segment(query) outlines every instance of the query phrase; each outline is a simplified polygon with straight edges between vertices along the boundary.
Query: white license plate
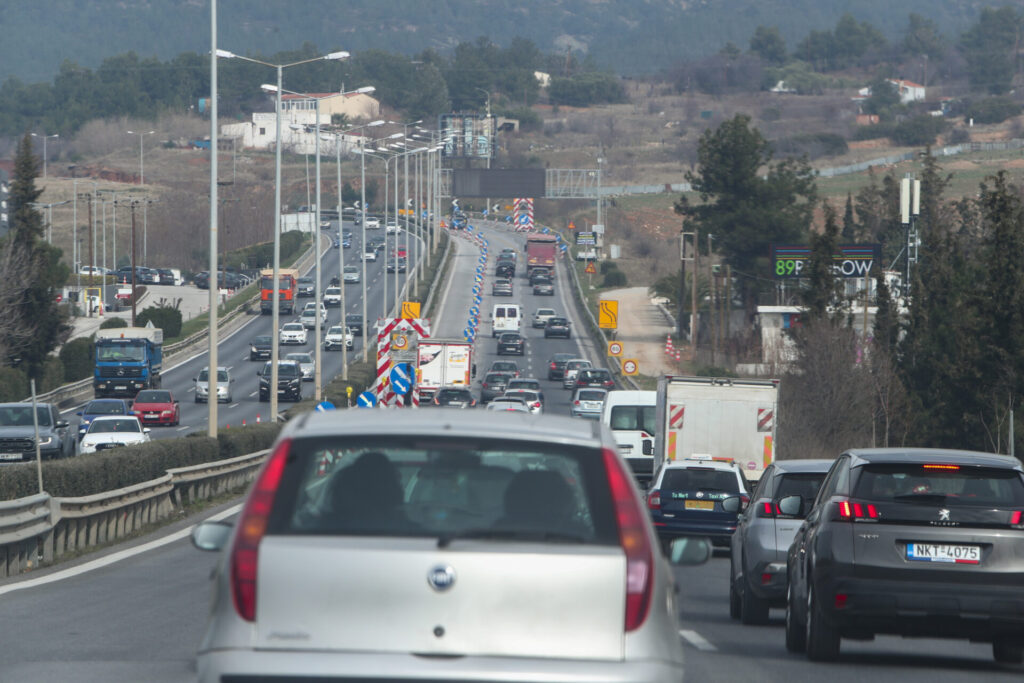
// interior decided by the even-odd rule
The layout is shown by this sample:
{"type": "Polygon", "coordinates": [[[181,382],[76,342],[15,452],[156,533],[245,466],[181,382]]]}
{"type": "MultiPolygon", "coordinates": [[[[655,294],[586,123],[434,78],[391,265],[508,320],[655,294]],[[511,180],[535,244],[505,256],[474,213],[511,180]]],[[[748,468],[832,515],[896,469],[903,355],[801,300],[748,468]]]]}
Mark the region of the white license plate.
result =
{"type": "Polygon", "coordinates": [[[979,564],[981,557],[981,546],[969,545],[935,544],[929,543],[908,543],[906,552],[908,560],[953,563],[979,564]]]}
{"type": "Polygon", "coordinates": [[[145,415],[149,419],[155,419],[159,417],[159,414],[155,413],[150,413],[145,415]]]}
{"type": "Polygon", "coordinates": [[[618,447],[619,451],[625,454],[630,453],[633,449],[632,445],[619,444],[618,447]]]}
{"type": "Polygon", "coordinates": [[[127,386],[119,385],[117,386],[115,386],[115,390],[119,391],[123,391],[127,390],[127,386]]]}
{"type": "Polygon", "coordinates": [[[4,461],[21,460],[23,457],[21,453],[0,453],[0,461],[4,461]]]}

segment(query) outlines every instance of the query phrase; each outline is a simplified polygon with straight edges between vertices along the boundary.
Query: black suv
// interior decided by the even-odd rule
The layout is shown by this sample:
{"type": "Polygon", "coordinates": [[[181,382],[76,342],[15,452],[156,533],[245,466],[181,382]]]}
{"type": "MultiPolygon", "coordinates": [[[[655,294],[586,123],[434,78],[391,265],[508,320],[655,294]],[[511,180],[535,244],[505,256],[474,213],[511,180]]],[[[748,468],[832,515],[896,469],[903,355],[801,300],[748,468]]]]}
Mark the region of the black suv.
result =
{"type": "Polygon", "coordinates": [[[250,352],[249,357],[250,361],[261,359],[270,359],[272,352],[272,337],[268,335],[263,335],[253,338],[250,344],[250,352]]]}
{"type": "Polygon", "coordinates": [[[548,380],[562,380],[564,376],[566,362],[577,357],[577,355],[570,353],[556,353],[549,359],[547,376],[548,380]]]}
{"type": "Polygon", "coordinates": [[[360,336],[363,332],[363,318],[361,314],[346,314],[345,319],[345,324],[354,336],[360,336]]]}
{"type": "MultiPolygon", "coordinates": [[[[309,277],[301,277],[297,279],[297,297],[315,297],[315,283],[313,278],[309,277]]],[[[272,281],[271,283],[271,289],[272,287],[272,281]]]]}
{"type": "Polygon", "coordinates": [[[571,338],[570,322],[567,318],[561,317],[552,317],[547,320],[544,331],[544,338],[557,337],[563,337],[567,339],[571,338]]]}
{"type": "MultiPolygon", "coordinates": [[[[35,461],[35,431],[31,403],[0,403],[0,463],[35,461]]],[[[67,421],[62,419],[55,406],[48,403],[37,403],[37,417],[39,432],[40,455],[42,459],[52,459],[75,456],[78,438],[67,421]]]]}
{"type": "MultiPolygon", "coordinates": [[[[793,541],[787,556],[788,587],[785,638],[786,648],[820,662],[837,658],[842,638],[871,639],[877,634],[967,639],[974,642],[991,642],[995,661],[1019,665],[1024,659],[1024,613],[1021,590],[1024,580],[1024,469],[1018,459],[1003,455],[941,449],[889,448],[848,450],[834,461],[793,541]]],[[[805,510],[802,496],[792,495],[777,501],[779,514],[798,516],[805,510]]]]}
{"type": "MultiPolygon", "coordinates": [[[[278,361],[278,379],[277,390],[279,397],[298,401],[302,401],[302,373],[300,364],[295,361],[278,361]]],[[[270,390],[272,371],[272,361],[268,361],[261,370],[256,373],[259,378],[259,401],[266,402],[270,400],[270,390]]]]}
{"type": "Polygon", "coordinates": [[[496,267],[496,276],[500,278],[512,278],[515,274],[515,262],[511,260],[500,260],[500,257],[496,267]]]}

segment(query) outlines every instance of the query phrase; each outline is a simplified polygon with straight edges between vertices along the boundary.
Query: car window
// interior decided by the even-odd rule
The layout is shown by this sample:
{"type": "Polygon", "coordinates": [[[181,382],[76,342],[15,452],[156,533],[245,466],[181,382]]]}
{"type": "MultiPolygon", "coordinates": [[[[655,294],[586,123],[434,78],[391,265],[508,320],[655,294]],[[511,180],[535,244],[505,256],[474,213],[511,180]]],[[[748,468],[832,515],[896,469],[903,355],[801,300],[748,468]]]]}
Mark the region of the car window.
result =
{"type": "Polygon", "coordinates": [[[347,437],[298,439],[292,446],[268,525],[268,534],[309,534],[448,537],[462,534],[496,539],[564,542],[566,538],[590,544],[613,545],[619,542],[608,488],[603,478],[602,462],[590,449],[529,443],[519,446],[506,440],[444,439],[390,437],[361,440],[347,437]]]}
{"type": "Polygon", "coordinates": [[[737,493],[741,491],[736,473],[731,471],[696,467],[693,468],[672,468],[665,471],[661,486],[662,491],[689,492],[701,491],[706,492],[737,493]]]}
{"type": "Polygon", "coordinates": [[[766,497],[770,497],[775,478],[775,465],[770,465],[763,473],[753,490],[751,496],[752,500],[758,500],[766,497]]]}
{"type": "Polygon", "coordinates": [[[498,385],[496,384],[506,385],[509,381],[509,376],[505,373],[496,372],[492,373],[488,373],[483,381],[489,385],[498,385]]]}
{"type": "Polygon", "coordinates": [[[771,496],[776,500],[795,495],[799,495],[805,501],[805,505],[815,498],[825,476],[825,473],[783,473],[777,480],[776,490],[771,496]]]}
{"type": "Polygon", "coordinates": [[[124,405],[120,402],[106,401],[93,401],[89,403],[84,411],[85,414],[100,415],[116,415],[125,413],[124,405]]]}
{"type": "Polygon", "coordinates": [[[816,506],[835,495],[837,488],[838,474],[840,470],[846,467],[849,460],[848,456],[840,456],[829,470],[820,488],[814,504],[816,506]]]}
{"type": "Polygon", "coordinates": [[[643,406],[629,405],[618,405],[611,408],[609,419],[610,427],[613,431],[619,430],[630,431],[644,431],[651,434],[655,433],[656,417],[656,406],[650,405],[643,406]]]}
{"type": "Polygon", "coordinates": [[[91,423],[87,433],[137,433],[141,430],[137,419],[125,419],[110,419],[96,420],[91,423]]]}
{"type": "Polygon", "coordinates": [[[941,503],[945,506],[1024,507],[1024,481],[1019,473],[1008,469],[944,465],[940,467],[911,463],[871,464],[860,467],[854,497],[873,501],[909,503],[921,502],[934,503],[937,497],[942,497],[941,503]]]}
{"type": "Polygon", "coordinates": [[[599,390],[580,390],[577,395],[579,400],[594,401],[603,401],[607,393],[599,390]]]}

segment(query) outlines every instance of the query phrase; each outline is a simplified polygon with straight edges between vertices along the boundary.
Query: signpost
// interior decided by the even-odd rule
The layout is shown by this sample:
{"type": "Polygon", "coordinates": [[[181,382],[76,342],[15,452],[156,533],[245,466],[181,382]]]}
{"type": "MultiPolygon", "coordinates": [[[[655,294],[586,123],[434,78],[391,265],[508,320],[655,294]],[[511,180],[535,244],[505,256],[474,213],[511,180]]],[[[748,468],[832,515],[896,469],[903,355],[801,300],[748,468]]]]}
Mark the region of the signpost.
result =
{"type": "Polygon", "coordinates": [[[603,329],[617,329],[618,311],[618,300],[599,300],[598,321],[599,327],[603,329]]]}

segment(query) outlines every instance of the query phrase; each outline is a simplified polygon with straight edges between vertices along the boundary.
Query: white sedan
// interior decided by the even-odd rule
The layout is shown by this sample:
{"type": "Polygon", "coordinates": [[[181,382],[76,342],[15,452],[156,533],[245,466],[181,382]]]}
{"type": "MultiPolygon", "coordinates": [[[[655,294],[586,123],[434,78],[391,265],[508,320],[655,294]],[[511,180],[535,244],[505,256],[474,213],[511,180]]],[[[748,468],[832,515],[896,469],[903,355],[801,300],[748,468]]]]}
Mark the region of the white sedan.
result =
{"type": "Polygon", "coordinates": [[[342,328],[339,324],[329,328],[324,338],[324,346],[325,350],[331,350],[339,348],[343,345],[350,349],[353,347],[354,339],[351,330],[347,327],[342,328]]]}
{"type": "Polygon", "coordinates": [[[150,442],[150,429],[142,427],[138,419],[133,416],[110,416],[99,416],[93,419],[79,446],[79,452],[85,454],[116,447],[150,442]]]}
{"type": "Polygon", "coordinates": [[[305,328],[301,322],[294,322],[283,325],[279,333],[279,344],[296,344],[303,345],[307,343],[307,333],[305,328]]]}
{"type": "Polygon", "coordinates": [[[400,228],[396,220],[388,220],[386,227],[386,234],[396,234],[400,232],[400,228]]]}

